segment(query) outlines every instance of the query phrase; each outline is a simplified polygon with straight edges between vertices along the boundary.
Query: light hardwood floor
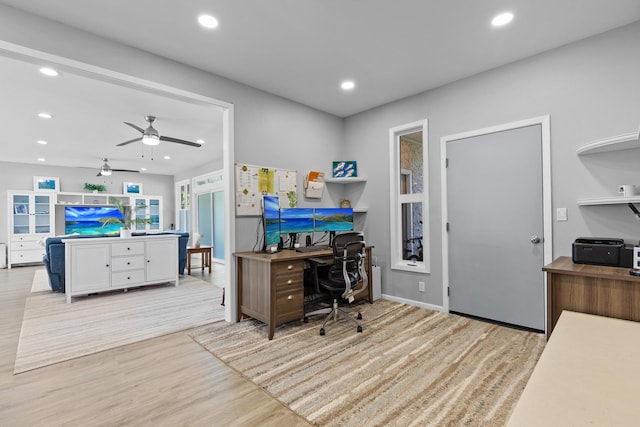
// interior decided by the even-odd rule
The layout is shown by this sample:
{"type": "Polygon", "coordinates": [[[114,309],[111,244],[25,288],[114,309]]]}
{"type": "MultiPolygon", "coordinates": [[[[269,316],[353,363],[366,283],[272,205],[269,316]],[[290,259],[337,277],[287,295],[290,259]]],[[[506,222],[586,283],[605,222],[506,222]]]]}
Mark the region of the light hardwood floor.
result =
{"type": "MultiPolygon", "coordinates": [[[[29,295],[34,272],[38,267],[20,267],[0,270],[0,412],[0,426],[152,426],[310,426],[307,422],[207,352],[182,332],[129,345],[64,362],[16,375],[12,375],[26,297],[29,295]]],[[[193,275],[205,279],[215,280],[221,276],[219,268],[211,274],[192,271],[193,275]]]]}

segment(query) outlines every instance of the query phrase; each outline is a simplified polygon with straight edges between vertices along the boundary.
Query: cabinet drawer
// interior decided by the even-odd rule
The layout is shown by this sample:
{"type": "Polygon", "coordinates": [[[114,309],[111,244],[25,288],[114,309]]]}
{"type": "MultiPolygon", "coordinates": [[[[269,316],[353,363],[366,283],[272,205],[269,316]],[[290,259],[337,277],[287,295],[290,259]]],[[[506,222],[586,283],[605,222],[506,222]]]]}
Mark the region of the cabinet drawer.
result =
{"type": "Polygon", "coordinates": [[[22,250],[40,250],[44,251],[44,248],[39,239],[33,239],[35,240],[12,241],[11,247],[12,251],[15,250],[21,251],[22,250]]]}
{"type": "Polygon", "coordinates": [[[276,277],[279,277],[280,275],[293,273],[298,272],[302,273],[304,270],[304,260],[295,260],[297,261],[275,263],[271,266],[276,277]]]}
{"type": "Polygon", "coordinates": [[[304,290],[302,289],[285,292],[276,292],[276,324],[278,324],[289,321],[300,319],[304,316],[304,290]]]}
{"type": "Polygon", "coordinates": [[[144,270],[133,270],[135,271],[117,272],[113,272],[111,277],[112,279],[111,283],[112,287],[125,287],[128,285],[132,286],[144,282],[145,278],[145,274],[144,270]]]}
{"type": "Polygon", "coordinates": [[[112,271],[116,272],[121,271],[141,269],[145,268],[144,267],[144,255],[133,256],[116,258],[112,258],[112,271]]]}
{"type": "Polygon", "coordinates": [[[303,290],[304,286],[304,277],[303,272],[294,272],[292,273],[279,275],[276,279],[276,292],[284,292],[296,290],[303,290]]]}
{"type": "Polygon", "coordinates": [[[135,255],[144,255],[144,242],[139,241],[137,242],[132,242],[114,243],[110,246],[112,246],[112,256],[135,255]]]}
{"type": "Polygon", "coordinates": [[[11,264],[27,263],[42,262],[45,252],[44,248],[38,248],[40,249],[28,250],[21,250],[17,251],[11,250],[11,264]]]}

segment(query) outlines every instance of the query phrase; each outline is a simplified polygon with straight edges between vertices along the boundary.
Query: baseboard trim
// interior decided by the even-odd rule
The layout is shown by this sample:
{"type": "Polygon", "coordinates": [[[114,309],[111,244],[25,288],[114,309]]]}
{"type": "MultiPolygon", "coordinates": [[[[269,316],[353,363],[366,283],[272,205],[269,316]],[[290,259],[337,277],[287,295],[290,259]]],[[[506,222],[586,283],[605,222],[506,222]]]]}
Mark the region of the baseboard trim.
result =
{"type": "Polygon", "coordinates": [[[430,304],[422,302],[401,298],[386,294],[382,294],[382,299],[390,300],[391,301],[405,304],[435,311],[446,312],[446,310],[442,306],[430,304]]]}

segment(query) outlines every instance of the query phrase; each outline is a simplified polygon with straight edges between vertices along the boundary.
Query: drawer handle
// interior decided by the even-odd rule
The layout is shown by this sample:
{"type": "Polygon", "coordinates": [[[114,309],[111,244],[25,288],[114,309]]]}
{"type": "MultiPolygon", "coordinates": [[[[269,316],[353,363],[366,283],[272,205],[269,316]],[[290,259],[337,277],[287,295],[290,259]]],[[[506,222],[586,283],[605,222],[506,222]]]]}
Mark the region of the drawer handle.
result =
{"type": "Polygon", "coordinates": [[[128,277],[127,276],[127,280],[130,280],[132,278],[128,277]]]}
{"type": "Polygon", "coordinates": [[[130,265],[132,263],[128,262],[127,261],[127,265],[130,265]]]}
{"type": "Polygon", "coordinates": [[[293,299],[293,295],[289,295],[287,298],[288,300],[292,300],[293,299]]]}
{"type": "Polygon", "coordinates": [[[106,267],[109,267],[109,264],[106,264],[106,267]]]}
{"type": "Polygon", "coordinates": [[[293,265],[288,265],[287,269],[290,270],[294,269],[293,268],[293,265]]]}
{"type": "Polygon", "coordinates": [[[293,283],[294,282],[290,279],[291,280],[288,280],[287,284],[289,284],[289,285],[293,283]]]}
{"type": "Polygon", "coordinates": [[[127,250],[130,250],[130,247],[128,247],[127,250]]]}

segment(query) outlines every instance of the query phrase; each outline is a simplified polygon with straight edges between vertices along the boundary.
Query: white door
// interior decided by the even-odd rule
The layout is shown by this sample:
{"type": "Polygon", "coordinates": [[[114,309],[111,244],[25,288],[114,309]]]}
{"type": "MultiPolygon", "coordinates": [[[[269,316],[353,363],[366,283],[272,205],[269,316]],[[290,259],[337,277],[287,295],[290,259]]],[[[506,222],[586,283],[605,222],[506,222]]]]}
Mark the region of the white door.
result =
{"type": "Polygon", "coordinates": [[[96,290],[96,291],[109,289],[111,281],[111,253],[109,244],[98,244],[74,245],[71,249],[71,261],[72,263],[70,275],[66,277],[72,281],[71,288],[74,292],[78,292],[96,290]]]}
{"type": "Polygon", "coordinates": [[[542,270],[544,263],[543,239],[544,234],[542,126],[538,124],[448,141],[445,147],[448,166],[446,170],[447,192],[449,307],[452,311],[544,331],[544,278],[542,270]]]}
{"type": "Polygon", "coordinates": [[[159,281],[164,280],[171,281],[176,279],[178,268],[178,239],[172,238],[170,239],[155,239],[146,242],[146,252],[147,262],[146,281],[159,281]]]}

